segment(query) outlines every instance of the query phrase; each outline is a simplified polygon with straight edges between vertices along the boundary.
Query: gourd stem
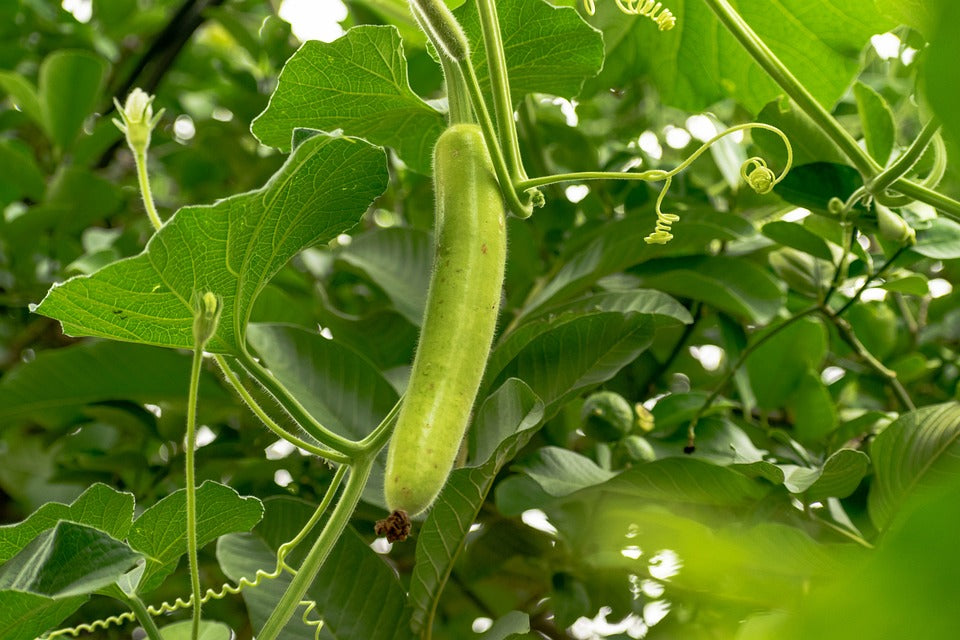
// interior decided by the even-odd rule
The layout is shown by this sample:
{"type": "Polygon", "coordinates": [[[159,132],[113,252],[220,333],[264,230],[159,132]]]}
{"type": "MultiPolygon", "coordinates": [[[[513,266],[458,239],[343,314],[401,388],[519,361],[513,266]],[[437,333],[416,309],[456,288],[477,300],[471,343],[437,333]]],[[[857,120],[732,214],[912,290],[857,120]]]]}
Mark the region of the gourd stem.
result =
{"type": "Polygon", "coordinates": [[[258,640],[276,640],[304,597],[334,545],[341,535],[359,501],[373,465],[374,456],[359,458],[353,466],[343,492],[330,517],[283,596],[274,609],[260,633],[256,636],[258,640]]]}
{"type": "Polygon", "coordinates": [[[248,407],[261,421],[266,427],[278,436],[296,446],[317,456],[334,462],[343,464],[349,462],[350,458],[332,450],[321,448],[298,437],[277,424],[266,412],[247,390],[237,375],[232,369],[224,356],[217,354],[214,358],[224,375],[227,381],[235,390],[248,407]]]}
{"type": "Polygon", "coordinates": [[[471,106],[469,92],[459,67],[451,60],[445,56],[440,55],[447,91],[448,103],[449,125],[474,123],[473,112],[471,106]]]}
{"type": "Polygon", "coordinates": [[[783,142],[787,153],[785,165],[779,176],[771,181],[774,185],[782,180],[791,167],[793,160],[792,146],[785,134],[776,127],[762,123],[746,123],[728,128],[705,142],[681,163],[669,171],[657,169],[640,172],[614,172],[596,171],[556,174],[523,180],[515,184],[519,191],[562,182],[601,180],[661,181],[675,176],[687,168],[720,139],[735,132],[752,129],[762,129],[778,135],[783,142]]]}
{"type": "Polygon", "coordinates": [[[402,395],[376,428],[359,443],[363,448],[366,455],[376,455],[379,451],[386,443],[390,436],[403,403],[403,397],[402,395]]]}
{"type": "Polygon", "coordinates": [[[155,230],[159,230],[163,223],[158,214],[152,194],[147,167],[147,159],[146,148],[142,148],[134,151],[134,156],[139,187],[146,212],[151,223],[155,230]]]}
{"type": "MultiPolygon", "coordinates": [[[[881,172],[881,167],[813,96],[769,48],[726,0],[703,0],[707,5],[754,59],[784,91],[817,125],[838,147],[868,182],[881,172]]],[[[935,207],[942,213],[955,220],[960,220],[960,202],[899,176],[890,186],[892,190],[935,207]]]]}
{"type": "Polygon", "coordinates": [[[187,413],[187,424],[185,442],[185,455],[186,525],[188,557],[194,605],[192,613],[191,638],[197,640],[201,621],[201,589],[199,577],[198,555],[195,462],[196,438],[196,419],[199,379],[203,357],[203,346],[199,344],[194,348],[191,371],[187,413]]]}
{"type": "Polygon", "coordinates": [[[507,167],[513,181],[518,182],[527,178],[520,153],[506,61],[496,6],[494,0],[477,0],[477,5],[481,28],[483,35],[490,78],[494,109],[494,115],[497,123],[500,147],[504,150],[507,167]]]}
{"type": "Polygon", "coordinates": [[[318,422],[289,391],[273,374],[261,365],[248,353],[244,350],[238,358],[244,368],[283,408],[293,420],[312,437],[319,442],[336,451],[349,457],[361,452],[362,448],[359,444],[336,434],[329,430],[318,422]]]}
{"type": "Polygon", "coordinates": [[[135,615],[137,620],[145,632],[148,640],[163,640],[162,635],[151,615],[150,615],[146,606],[138,596],[134,595],[125,594],[125,601],[135,615]]]}
{"type": "Polygon", "coordinates": [[[875,195],[880,195],[892,184],[907,173],[920,158],[940,129],[940,123],[936,118],[932,118],[922,129],[918,136],[904,152],[898,157],[896,161],[871,180],[868,185],[868,190],[875,195]]]}

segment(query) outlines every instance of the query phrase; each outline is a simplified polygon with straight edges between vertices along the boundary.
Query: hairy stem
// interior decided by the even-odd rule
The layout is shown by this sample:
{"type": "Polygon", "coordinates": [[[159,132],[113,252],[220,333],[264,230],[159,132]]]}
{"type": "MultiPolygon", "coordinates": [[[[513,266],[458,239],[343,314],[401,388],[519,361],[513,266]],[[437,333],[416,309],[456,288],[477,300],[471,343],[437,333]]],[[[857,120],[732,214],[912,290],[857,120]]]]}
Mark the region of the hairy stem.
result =
{"type": "Polygon", "coordinates": [[[341,454],[350,457],[361,452],[363,448],[356,443],[334,433],[319,423],[286,388],[266,369],[248,353],[244,352],[238,358],[244,368],[283,408],[297,424],[319,442],[341,454]]]}
{"type": "Polygon", "coordinates": [[[918,136],[911,144],[897,159],[894,163],[873,178],[867,185],[870,192],[875,195],[881,195],[892,184],[898,179],[904,176],[916,164],[940,129],[940,123],[936,118],[932,118],[922,129],[918,136]]]}
{"type": "Polygon", "coordinates": [[[152,194],[147,168],[147,159],[146,148],[138,151],[134,152],[134,156],[139,186],[145,209],[149,219],[155,230],[159,229],[163,223],[158,214],[152,194]]]}
{"type": "Polygon", "coordinates": [[[188,557],[194,605],[192,615],[191,638],[197,640],[201,621],[201,591],[198,562],[196,486],[195,469],[196,429],[196,419],[199,379],[203,357],[202,345],[197,345],[194,350],[191,371],[187,413],[187,424],[185,442],[185,456],[186,466],[185,475],[187,534],[188,557]]]}
{"type": "Polygon", "coordinates": [[[267,428],[280,437],[294,445],[319,457],[341,464],[349,462],[350,458],[330,449],[325,449],[309,443],[293,434],[277,424],[266,412],[247,390],[237,375],[232,369],[224,356],[217,354],[214,358],[224,375],[227,382],[231,385],[251,411],[256,415],[267,428]]]}
{"type": "Polygon", "coordinates": [[[161,633],[151,615],[150,615],[146,606],[138,596],[134,595],[126,595],[125,601],[135,615],[137,620],[145,632],[148,640],[163,640],[161,633]]]}
{"type": "Polygon", "coordinates": [[[372,467],[374,455],[357,459],[352,468],[343,493],[319,536],[305,558],[296,575],[257,637],[258,640],[276,640],[302,600],[330,552],[346,526],[361,496],[372,467]]]}
{"type": "Polygon", "coordinates": [[[518,182],[527,178],[521,159],[510,89],[506,60],[496,6],[494,0],[476,0],[484,40],[492,92],[495,116],[498,128],[500,148],[504,150],[507,167],[513,181],[518,182]]]}

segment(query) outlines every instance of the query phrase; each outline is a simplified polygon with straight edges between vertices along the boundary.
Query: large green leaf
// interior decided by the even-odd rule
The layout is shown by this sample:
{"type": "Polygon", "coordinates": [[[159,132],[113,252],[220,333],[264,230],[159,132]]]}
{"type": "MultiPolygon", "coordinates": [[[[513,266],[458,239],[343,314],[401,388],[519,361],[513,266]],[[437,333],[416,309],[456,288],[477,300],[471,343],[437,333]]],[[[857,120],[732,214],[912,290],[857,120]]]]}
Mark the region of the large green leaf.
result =
{"type": "Polygon", "coordinates": [[[93,111],[101,95],[101,87],[105,79],[107,66],[103,59],[89,52],[77,50],[61,50],[53,53],[44,60],[39,70],[38,94],[41,110],[48,133],[53,141],[62,149],[68,149],[76,138],[85,120],[93,111]]]}
{"type": "Polygon", "coordinates": [[[337,255],[338,260],[366,275],[373,283],[380,287],[390,299],[397,311],[413,325],[420,326],[424,311],[433,256],[433,241],[429,233],[417,229],[390,228],[360,235],[337,255]]]}
{"type": "Polygon", "coordinates": [[[735,215],[699,209],[685,212],[681,221],[674,224],[675,238],[666,245],[646,245],[642,239],[652,232],[656,221],[654,216],[635,215],[604,225],[592,240],[565,261],[557,274],[526,303],[522,316],[535,316],[547,306],[564,301],[593,285],[599,278],[622,270],[630,266],[660,257],[695,253],[704,248],[713,240],[730,241],[747,237],[755,232],[750,223],[735,215]]]}
{"type": "Polygon", "coordinates": [[[649,347],[653,340],[654,328],[651,316],[639,313],[594,312],[582,314],[567,314],[558,318],[531,322],[513,333],[491,353],[482,389],[494,389],[511,377],[523,379],[544,403],[548,417],[570,399],[610,379],[622,368],[634,360],[649,347]]]}
{"type": "MultiPolygon", "coordinates": [[[[318,604],[310,619],[323,618],[327,636],[339,640],[399,640],[408,638],[404,592],[391,568],[349,527],[335,545],[307,594],[318,604]]],[[[275,568],[277,548],[295,536],[314,511],[314,506],[292,498],[273,498],[265,502],[266,514],[262,523],[253,533],[225,535],[217,544],[217,557],[225,573],[235,582],[243,576],[251,580],[258,569],[270,572],[275,568]]],[[[276,579],[263,581],[258,587],[243,592],[254,628],[261,628],[284,593],[291,578],[287,573],[276,579]]],[[[298,614],[287,624],[280,637],[291,640],[312,640],[315,632],[302,623],[298,614]]],[[[318,532],[314,531],[288,560],[294,567],[303,550],[310,547],[318,532]]]]}
{"type": "Polygon", "coordinates": [[[7,591],[25,592],[57,599],[90,594],[111,584],[142,560],[141,556],[125,544],[94,528],[71,522],[60,522],[54,527],[38,535],[17,554],[0,567],[0,593],[7,591]]]}
{"type": "Polygon", "coordinates": [[[397,401],[398,394],[374,365],[352,350],[317,333],[290,326],[259,324],[250,326],[250,340],[274,375],[301,401],[309,413],[325,426],[349,438],[359,439],[371,432],[379,423],[397,401]]]}
{"type": "Polygon", "coordinates": [[[614,477],[615,473],[601,468],[590,458],[570,450],[558,447],[543,447],[524,459],[522,463],[512,468],[516,471],[520,471],[530,477],[551,496],[561,497],[582,489],[601,484],[614,477]]]}
{"type": "Polygon", "coordinates": [[[910,249],[925,257],[941,260],[948,260],[960,258],[960,224],[952,220],[944,218],[938,218],[933,220],[929,228],[917,232],[917,244],[910,249]]]}
{"type": "Polygon", "coordinates": [[[865,142],[868,152],[881,166],[885,166],[896,143],[896,129],[893,113],[888,103],[876,90],[858,81],[854,86],[854,94],[861,123],[865,142]]]}
{"type": "Polygon", "coordinates": [[[58,503],[46,503],[20,523],[0,527],[0,563],[5,562],[18,553],[33,539],[62,521],[72,522],[85,525],[104,532],[118,540],[125,539],[133,522],[134,504],[134,496],[129,493],[121,493],[101,483],[95,483],[69,505],[58,503]]]}
{"type": "Polygon", "coordinates": [[[813,469],[788,465],[778,465],[785,473],[784,484],[791,493],[803,494],[807,502],[821,501],[830,498],[845,498],[854,492],[866,474],[869,466],[869,457],[863,452],[850,449],[840,449],[829,457],[821,468],[813,469]]]}
{"type": "Polygon", "coordinates": [[[934,16],[933,26],[930,30],[930,47],[927,53],[923,86],[930,105],[943,123],[945,137],[950,143],[954,152],[960,144],[960,111],[956,108],[960,101],[960,87],[956,81],[956,61],[960,55],[960,43],[955,36],[956,25],[960,22],[960,4],[947,0],[925,3],[929,7],[925,12],[934,16]]]}
{"type": "MultiPolygon", "coordinates": [[[[579,94],[584,81],[596,75],[603,65],[603,39],[601,34],[582,21],[576,11],[567,7],[555,7],[542,0],[500,0],[496,5],[503,40],[512,96],[515,102],[528,93],[543,93],[570,98],[579,94]]],[[[471,47],[471,61],[481,86],[486,92],[490,82],[487,60],[476,2],[464,2],[455,13],[467,34],[471,47]]]]}
{"type": "Polygon", "coordinates": [[[759,323],[767,323],[776,315],[784,301],[782,285],[765,270],[746,260],[725,256],[699,256],[695,257],[665,259],[648,262],[633,271],[640,276],[643,285],[660,290],[675,296],[700,300],[730,314],[759,323]]]}
{"type": "Polygon", "coordinates": [[[407,66],[398,30],[387,26],[358,26],[349,30],[346,35],[331,43],[307,41],[286,64],[280,75],[277,87],[265,111],[253,121],[252,131],[263,143],[286,150],[290,148],[292,131],[302,127],[330,131],[341,129],[347,134],[364,138],[376,144],[393,147],[406,162],[419,171],[429,173],[434,142],[444,127],[443,116],[413,93],[408,83],[407,66]]]}
{"type": "MultiPolygon", "coordinates": [[[[785,328],[755,349],[746,362],[746,369],[749,374],[750,382],[759,406],[768,409],[781,408],[796,390],[797,386],[810,369],[817,369],[827,354],[827,334],[824,326],[818,319],[804,318],[785,328]],[[776,371],[776,375],[771,375],[771,371],[776,371]]],[[[754,341],[762,339],[769,329],[755,336],[754,341]]]]}
{"type": "Polygon", "coordinates": [[[183,208],[161,228],[140,255],[113,264],[88,277],[76,277],[52,288],[36,311],[60,320],[70,335],[91,335],[178,348],[192,348],[193,298],[196,292],[211,291],[223,297],[223,310],[218,331],[206,348],[214,352],[237,352],[243,347],[246,322],[256,296],[270,278],[294,255],[310,245],[327,241],[354,226],[370,204],[385,188],[387,178],[383,151],[357,139],[317,134],[300,144],[277,174],[261,189],[222,200],[213,205],[183,208]]]}
{"type": "MultiPolygon", "coordinates": [[[[129,545],[147,557],[147,562],[136,588],[138,593],[146,593],[157,587],[165,577],[175,570],[179,559],[187,552],[186,509],[186,489],[181,489],[167,496],[145,511],[135,520],[128,536],[129,545]]],[[[207,480],[197,490],[197,519],[196,526],[198,547],[202,547],[221,536],[230,533],[249,530],[259,522],[263,514],[263,506],[256,497],[241,497],[233,488],[207,480]]]]}
{"type": "Polygon", "coordinates": [[[922,408],[904,415],[890,425],[874,439],[870,449],[874,470],[874,476],[868,503],[871,519],[878,529],[884,530],[914,492],[932,483],[946,472],[955,473],[955,463],[960,454],[960,403],[948,403],[922,408]]]}
{"type": "Polygon", "coordinates": [[[479,446],[478,451],[488,455],[478,459],[475,465],[453,471],[431,510],[417,537],[416,562],[411,580],[409,598],[412,609],[411,625],[415,633],[428,638],[438,602],[454,564],[462,549],[467,535],[479,512],[498,472],[533,436],[543,417],[544,405],[521,380],[509,379],[483,403],[474,421],[472,432],[479,434],[497,433],[494,437],[486,435],[487,444],[479,446]]]}
{"type": "Polygon", "coordinates": [[[686,324],[691,324],[693,320],[688,310],[671,296],[659,291],[648,289],[630,289],[622,291],[613,291],[592,295],[544,309],[542,313],[558,315],[569,312],[580,313],[598,311],[613,311],[625,313],[640,313],[686,324]]]}
{"type": "Polygon", "coordinates": [[[30,593],[15,591],[0,591],[0,640],[34,640],[44,632],[54,627],[75,611],[88,599],[85,595],[61,599],[56,599],[30,593]]]}
{"type": "MultiPolygon", "coordinates": [[[[7,426],[26,419],[46,424],[67,423],[84,405],[112,400],[130,400],[141,403],[171,402],[185,404],[190,370],[190,357],[174,351],[139,345],[110,342],[89,342],[65,348],[41,352],[34,361],[19,366],[0,380],[0,433],[7,426]]],[[[204,374],[201,379],[199,392],[205,403],[228,398],[224,389],[209,376],[204,374]]]]}
{"type": "MultiPolygon", "coordinates": [[[[723,99],[733,98],[755,113],[782,92],[724,27],[702,0],[671,0],[668,4],[678,21],[674,30],[661,33],[645,18],[629,18],[619,13],[614,2],[597,2],[597,16],[590,21],[604,32],[606,45],[606,65],[597,81],[589,84],[592,92],[626,84],[636,75],[647,74],[654,79],[665,104],[698,112],[723,99]]],[[[821,104],[830,107],[842,96],[860,69],[860,53],[872,35],[890,30],[897,23],[856,3],[849,3],[838,0],[781,0],[775,3],[740,0],[731,2],[751,27],[821,104]]]]}
{"type": "MultiPolygon", "coordinates": [[[[202,621],[197,640],[231,640],[232,634],[230,628],[223,624],[216,622],[202,621]]],[[[162,640],[192,640],[192,620],[186,620],[165,626],[160,630],[162,640]]]]}

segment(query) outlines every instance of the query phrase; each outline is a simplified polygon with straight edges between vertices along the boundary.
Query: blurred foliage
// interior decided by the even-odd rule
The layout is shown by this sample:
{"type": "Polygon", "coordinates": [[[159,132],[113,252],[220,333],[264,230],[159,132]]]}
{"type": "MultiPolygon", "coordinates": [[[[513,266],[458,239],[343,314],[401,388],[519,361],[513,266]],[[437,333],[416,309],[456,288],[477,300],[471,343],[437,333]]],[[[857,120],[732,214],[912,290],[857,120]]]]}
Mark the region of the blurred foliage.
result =
{"type": "MultiPolygon", "coordinates": [[[[675,180],[666,202],[680,217],[670,245],[648,247],[659,184],[611,181],[544,187],[548,205],[528,220],[509,219],[510,250],[499,337],[487,370],[462,466],[413,540],[387,552],[374,541],[373,522],[384,515],[377,469],[349,528],[310,594],[327,620],[324,638],[469,637],[478,618],[497,622],[486,637],[898,638],[907,624],[919,637],[951,638],[955,592],[943,571],[960,560],[943,535],[958,525],[954,504],[937,487],[958,487],[952,459],[960,454],[960,224],[920,202],[890,204],[916,230],[917,244],[906,248],[886,235],[875,210],[857,206],[851,226],[829,213],[829,199],[845,199],[864,181],[838,147],[778,90],[701,3],[683,0],[668,3],[678,17],[678,30],[663,33],[599,0],[588,18],[579,2],[501,1],[523,160],[530,175],[676,166],[698,146],[703,133],[754,120],[781,127],[794,143],[797,165],[773,195],[759,196],[739,183],[739,166],[749,155],[783,168],[783,146],[765,133],[725,139],[675,180]],[[590,394],[617,399],[615,420],[599,423],[590,394]],[[688,455],[688,427],[697,420],[695,451],[688,455]],[[894,609],[904,624],[885,628],[894,609]]],[[[278,4],[251,0],[93,0],[90,21],[81,23],[55,1],[19,0],[0,3],[0,639],[114,615],[125,609],[99,594],[87,600],[59,583],[17,591],[13,568],[49,566],[48,550],[83,544],[104,549],[109,583],[150,550],[150,519],[179,512],[189,353],[128,342],[66,337],[57,321],[31,312],[54,284],[107,267],[124,276],[151,237],[169,238],[200,212],[249,206],[259,192],[204,210],[186,209],[156,237],[142,209],[133,159],[112,121],[114,96],[122,100],[135,86],[155,95],[154,109],[166,109],[148,154],[152,186],[163,219],[177,210],[260,189],[278,172],[298,175],[322,204],[307,203],[309,225],[342,215],[342,228],[309,235],[253,302],[248,343],[309,410],[340,434],[363,436],[403,391],[431,272],[433,199],[428,152],[442,126],[443,76],[402,0],[349,0],[345,27],[360,26],[334,43],[311,42],[299,50],[289,24],[277,15],[278,4]],[[322,191],[322,181],[287,164],[292,139],[295,158],[337,146],[291,137],[297,127],[339,129],[387,148],[389,184],[368,212],[322,191]],[[63,622],[27,629],[4,615],[27,610],[63,622]],[[362,95],[356,104],[336,98],[347,87],[362,95]],[[382,96],[384,75],[401,85],[382,96]]],[[[933,113],[942,119],[949,152],[957,150],[956,3],[783,1],[773,14],[766,3],[737,2],[746,19],[862,146],[882,165],[908,147],[933,113]],[[899,55],[881,58],[869,36],[891,30],[899,38],[899,55]]],[[[212,506],[249,511],[213,527],[200,557],[206,587],[271,569],[276,549],[296,531],[325,492],[333,472],[319,460],[278,441],[238,400],[212,365],[201,382],[199,480],[209,484],[212,506]],[[266,516],[253,530],[255,496],[266,503],[266,516]]],[[[203,615],[251,638],[283,590],[271,583],[243,596],[208,602],[203,615]]],[[[186,563],[174,555],[141,587],[149,604],[186,596],[186,563]]],[[[383,187],[379,159],[338,166],[328,155],[321,178],[383,187]]],[[[171,260],[212,278],[229,267],[181,250],[171,260]]],[[[472,1],[456,9],[486,70],[472,1]]],[[[960,175],[951,163],[936,190],[960,196],[960,175]]],[[[922,179],[940,160],[928,150],[907,173],[922,179]]],[[[295,619],[284,637],[314,637],[295,619]]],[[[130,629],[114,626],[95,637],[129,638],[130,629]]],[[[248,389],[268,407],[277,408],[258,385],[248,389]]],[[[90,577],[76,593],[103,587],[90,577]]],[[[67,298],[81,314],[90,300],[67,298]]]]}

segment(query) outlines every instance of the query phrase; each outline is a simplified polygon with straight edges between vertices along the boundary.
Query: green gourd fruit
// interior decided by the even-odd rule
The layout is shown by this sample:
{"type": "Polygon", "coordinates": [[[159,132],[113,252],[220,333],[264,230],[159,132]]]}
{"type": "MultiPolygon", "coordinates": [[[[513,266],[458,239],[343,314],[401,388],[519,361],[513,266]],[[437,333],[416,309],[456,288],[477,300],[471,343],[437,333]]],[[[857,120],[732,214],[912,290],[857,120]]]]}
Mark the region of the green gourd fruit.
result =
{"type": "Polygon", "coordinates": [[[434,153],[434,174],[436,201],[436,251],[424,318],[409,383],[388,452],[385,475],[385,497],[389,510],[412,516],[425,511],[437,497],[452,468],[464,436],[494,336],[500,302],[506,256],[505,206],[480,127],[472,124],[456,124],[447,129],[438,140],[434,153]]]}

